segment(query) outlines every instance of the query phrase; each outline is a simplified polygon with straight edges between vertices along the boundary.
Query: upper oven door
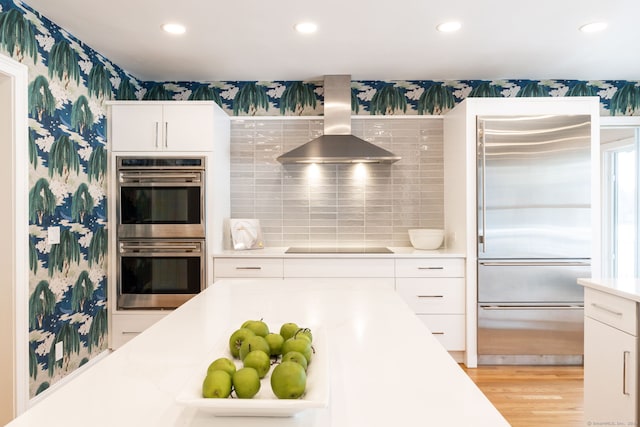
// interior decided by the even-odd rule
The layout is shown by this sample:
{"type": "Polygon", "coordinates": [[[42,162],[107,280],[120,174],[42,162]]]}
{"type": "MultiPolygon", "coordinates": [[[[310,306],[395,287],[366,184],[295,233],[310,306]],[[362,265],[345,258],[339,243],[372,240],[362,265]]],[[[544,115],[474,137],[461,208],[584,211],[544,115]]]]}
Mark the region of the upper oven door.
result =
{"type": "Polygon", "coordinates": [[[147,237],[167,238],[174,237],[204,238],[205,234],[204,207],[204,170],[120,170],[118,176],[118,238],[147,237]]]}

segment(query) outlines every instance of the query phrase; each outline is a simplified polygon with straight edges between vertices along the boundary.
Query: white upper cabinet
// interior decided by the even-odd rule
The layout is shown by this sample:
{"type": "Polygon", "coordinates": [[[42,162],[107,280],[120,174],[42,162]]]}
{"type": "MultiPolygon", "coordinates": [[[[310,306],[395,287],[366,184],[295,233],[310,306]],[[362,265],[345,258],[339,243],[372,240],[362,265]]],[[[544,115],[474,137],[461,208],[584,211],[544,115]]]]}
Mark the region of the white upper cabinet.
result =
{"type": "Polygon", "coordinates": [[[134,101],[132,102],[114,103],[111,107],[111,146],[113,151],[136,151],[140,152],[157,151],[213,151],[215,103],[198,101],[190,102],[170,102],[162,103],[156,102],[134,101]]]}

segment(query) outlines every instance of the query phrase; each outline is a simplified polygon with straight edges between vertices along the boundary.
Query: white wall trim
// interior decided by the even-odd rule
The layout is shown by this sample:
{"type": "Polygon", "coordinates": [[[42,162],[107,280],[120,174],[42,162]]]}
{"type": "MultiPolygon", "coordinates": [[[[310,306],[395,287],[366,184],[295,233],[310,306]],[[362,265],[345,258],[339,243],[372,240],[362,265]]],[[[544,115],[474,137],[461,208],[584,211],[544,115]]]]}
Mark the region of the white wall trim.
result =
{"type": "Polygon", "coordinates": [[[4,55],[0,55],[0,73],[10,77],[12,81],[13,115],[13,136],[12,140],[14,157],[12,161],[12,167],[14,171],[14,181],[12,198],[14,206],[14,227],[15,233],[13,237],[15,248],[14,278],[15,336],[14,354],[15,358],[15,387],[14,408],[16,416],[27,410],[29,398],[28,345],[28,296],[29,288],[28,245],[28,166],[28,95],[28,67],[4,55]]]}

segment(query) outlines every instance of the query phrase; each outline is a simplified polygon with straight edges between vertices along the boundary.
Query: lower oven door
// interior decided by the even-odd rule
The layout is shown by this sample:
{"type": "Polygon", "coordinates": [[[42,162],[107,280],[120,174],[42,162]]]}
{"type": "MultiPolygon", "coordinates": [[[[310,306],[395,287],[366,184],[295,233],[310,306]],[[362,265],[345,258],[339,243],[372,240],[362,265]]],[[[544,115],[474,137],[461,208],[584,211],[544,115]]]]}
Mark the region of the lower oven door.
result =
{"type": "Polygon", "coordinates": [[[478,303],[478,363],[483,364],[526,364],[543,365],[547,364],[580,365],[583,361],[583,303],[547,303],[543,304],[527,303],[478,303]]]}
{"type": "Polygon", "coordinates": [[[118,246],[119,250],[118,259],[118,286],[117,309],[172,309],[177,307],[200,292],[203,288],[205,273],[205,252],[204,240],[158,239],[142,239],[138,240],[120,240],[118,246]]]}

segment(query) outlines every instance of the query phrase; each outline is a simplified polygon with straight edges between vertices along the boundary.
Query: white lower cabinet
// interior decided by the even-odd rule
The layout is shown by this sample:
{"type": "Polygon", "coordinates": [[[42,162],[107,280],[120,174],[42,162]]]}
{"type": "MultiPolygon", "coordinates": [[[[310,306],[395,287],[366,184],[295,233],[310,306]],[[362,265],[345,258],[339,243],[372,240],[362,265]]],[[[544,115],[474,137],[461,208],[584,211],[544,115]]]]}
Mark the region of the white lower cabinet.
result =
{"type": "Polygon", "coordinates": [[[584,368],[584,413],[585,425],[597,425],[636,426],[638,421],[638,370],[637,303],[633,301],[590,289],[585,289],[584,368]]]}
{"type": "Polygon", "coordinates": [[[142,332],[166,316],[170,312],[152,313],[147,312],[140,314],[128,314],[114,313],[112,317],[111,332],[110,336],[111,342],[110,348],[117,349],[142,332]]]}
{"type": "Polygon", "coordinates": [[[466,339],[465,330],[465,314],[441,314],[437,315],[421,314],[417,314],[418,318],[425,324],[434,336],[448,351],[464,351],[466,347],[465,343],[466,339]]]}
{"type": "Polygon", "coordinates": [[[214,258],[214,281],[223,278],[283,278],[283,258],[214,258]]]}
{"type": "Polygon", "coordinates": [[[383,259],[377,258],[316,258],[312,259],[308,258],[284,258],[284,278],[394,278],[395,272],[394,260],[387,258],[383,259]]]}
{"type": "Polygon", "coordinates": [[[463,259],[443,258],[417,259],[396,259],[396,290],[444,347],[449,351],[465,351],[466,347],[465,310],[465,294],[466,296],[463,259]]]}
{"type": "Polygon", "coordinates": [[[324,282],[360,281],[366,284],[378,284],[394,288],[446,349],[453,352],[464,352],[466,348],[465,308],[466,288],[464,269],[464,259],[458,258],[427,257],[423,258],[397,258],[393,257],[359,258],[340,257],[332,258],[299,257],[267,258],[240,257],[219,257],[214,259],[214,279],[280,278],[287,280],[296,280],[301,286],[312,285],[317,278],[322,278],[324,282]]]}

